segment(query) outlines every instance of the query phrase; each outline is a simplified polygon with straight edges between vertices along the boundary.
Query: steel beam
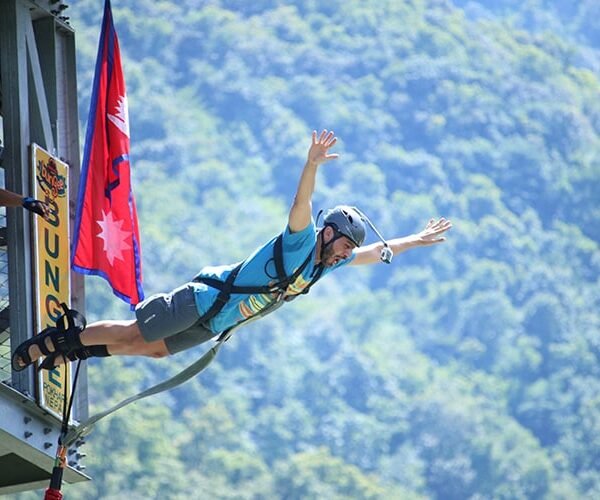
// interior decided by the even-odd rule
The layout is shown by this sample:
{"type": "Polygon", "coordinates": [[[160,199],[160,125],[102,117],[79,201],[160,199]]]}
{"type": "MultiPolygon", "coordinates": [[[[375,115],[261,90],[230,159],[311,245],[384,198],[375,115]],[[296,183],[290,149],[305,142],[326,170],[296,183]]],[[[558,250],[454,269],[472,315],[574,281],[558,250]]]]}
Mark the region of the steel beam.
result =
{"type": "MultiPolygon", "coordinates": [[[[7,189],[20,193],[30,193],[29,158],[28,148],[31,141],[30,129],[29,86],[26,38],[27,27],[31,25],[31,16],[27,5],[19,0],[0,0],[0,78],[2,83],[5,147],[3,163],[5,170],[5,182],[7,189]]],[[[22,210],[7,208],[7,219],[9,298],[11,309],[10,326],[12,343],[14,347],[30,337],[33,327],[33,315],[30,248],[32,248],[30,218],[28,213],[22,210]]],[[[12,385],[25,394],[32,396],[34,392],[33,369],[13,374],[12,385]]]]}

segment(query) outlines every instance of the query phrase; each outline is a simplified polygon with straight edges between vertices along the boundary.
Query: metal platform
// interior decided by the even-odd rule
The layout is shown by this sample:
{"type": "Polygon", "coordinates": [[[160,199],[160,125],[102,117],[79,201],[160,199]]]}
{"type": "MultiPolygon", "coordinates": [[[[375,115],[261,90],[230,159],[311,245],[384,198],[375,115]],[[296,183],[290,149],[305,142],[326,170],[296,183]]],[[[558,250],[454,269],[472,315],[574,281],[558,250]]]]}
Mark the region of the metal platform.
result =
{"type": "MultiPolygon", "coordinates": [[[[60,433],[60,422],[54,417],[41,409],[33,399],[2,382],[0,386],[0,419],[3,423],[0,434],[0,495],[33,489],[47,487],[51,476],[58,438],[60,433]]],[[[73,483],[91,479],[82,472],[85,468],[81,461],[85,456],[83,449],[85,441],[78,441],[68,452],[68,465],[65,469],[63,478],[66,482],[73,483]]]]}

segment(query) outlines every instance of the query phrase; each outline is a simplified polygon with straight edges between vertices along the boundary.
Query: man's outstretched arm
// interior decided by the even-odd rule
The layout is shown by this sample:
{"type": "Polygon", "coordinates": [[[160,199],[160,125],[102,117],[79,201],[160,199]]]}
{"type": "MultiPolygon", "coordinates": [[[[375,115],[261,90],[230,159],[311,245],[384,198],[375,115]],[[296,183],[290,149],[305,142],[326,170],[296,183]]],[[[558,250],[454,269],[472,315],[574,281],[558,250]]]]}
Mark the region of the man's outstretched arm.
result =
{"type": "Polygon", "coordinates": [[[328,151],[337,141],[337,139],[332,131],[323,130],[317,138],[317,131],[312,132],[312,143],[308,152],[307,160],[302,172],[294,200],[289,213],[288,224],[291,232],[298,232],[303,230],[309,225],[312,214],[312,197],[315,186],[316,173],[319,165],[328,161],[338,158],[339,154],[329,154],[328,151]]]}
{"type": "MultiPolygon", "coordinates": [[[[411,248],[434,245],[443,242],[446,238],[442,235],[452,227],[452,223],[444,218],[436,220],[432,218],[421,232],[408,236],[389,240],[388,244],[395,255],[405,251],[411,248]]],[[[350,265],[361,265],[372,264],[380,262],[380,255],[383,247],[383,243],[375,243],[363,247],[357,248],[353,251],[355,257],[350,265]]]]}

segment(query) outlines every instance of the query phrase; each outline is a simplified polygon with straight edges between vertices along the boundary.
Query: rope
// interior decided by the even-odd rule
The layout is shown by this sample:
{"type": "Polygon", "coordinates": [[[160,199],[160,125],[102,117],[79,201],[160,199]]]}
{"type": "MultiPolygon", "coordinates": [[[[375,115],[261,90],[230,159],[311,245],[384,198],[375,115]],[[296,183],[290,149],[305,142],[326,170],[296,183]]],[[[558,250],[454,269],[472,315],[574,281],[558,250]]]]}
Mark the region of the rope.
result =
{"type": "MultiPolygon", "coordinates": [[[[67,394],[67,384],[65,384],[63,395],[63,406],[61,432],[58,439],[56,455],[49,486],[45,491],[44,500],[61,500],[62,496],[61,489],[64,469],[67,465],[67,457],[68,444],[66,444],[64,438],[69,430],[69,421],[71,413],[81,364],[81,359],[77,365],[73,381],[70,399],[67,394]]],[[[68,361],[66,355],[62,353],[64,364],[66,366],[68,361]]]]}
{"type": "Polygon", "coordinates": [[[66,433],[62,440],[63,444],[68,447],[78,439],[89,434],[96,423],[102,419],[122,408],[134,402],[155,394],[171,389],[183,383],[192,378],[205,369],[213,360],[224,343],[233,333],[233,328],[226,336],[222,336],[214,346],[210,349],[200,358],[185,369],[173,377],[142,392],[126,399],[106,410],[93,415],[77,427],[72,429],[66,433]]]}

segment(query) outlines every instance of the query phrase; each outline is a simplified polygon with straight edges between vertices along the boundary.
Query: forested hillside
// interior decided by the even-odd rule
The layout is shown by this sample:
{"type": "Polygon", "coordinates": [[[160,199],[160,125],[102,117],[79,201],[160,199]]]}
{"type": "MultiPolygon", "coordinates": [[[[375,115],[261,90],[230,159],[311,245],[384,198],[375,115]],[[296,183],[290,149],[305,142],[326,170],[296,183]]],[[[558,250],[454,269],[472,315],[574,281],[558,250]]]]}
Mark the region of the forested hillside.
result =
{"type": "MultiPolygon", "coordinates": [[[[343,202],[361,207],[388,238],[419,231],[430,217],[446,216],[455,223],[445,244],[398,255],[391,266],[341,270],[321,282],[309,295],[236,334],[205,373],[178,390],[129,407],[99,426],[88,439],[86,463],[93,482],[65,487],[67,498],[438,499],[563,499],[600,498],[600,8],[597,1],[335,0],[323,1],[229,0],[113,0],[113,13],[123,55],[130,109],[134,186],[140,217],[146,294],[165,291],[189,279],[204,265],[235,262],[283,228],[313,129],[330,128],[341,138],[335,148],[341,159],[322,166],[314,199],[315,210],[343,202]]],[[[113,358],[90,362],[90,400],[92,413],[178,371],[204,351],[203,347],[162,361],[113,358]]],[[[102,12],[102,1],[74,0],[68,12],[77,34],[81,122],[85,126],[102,12]]],[[[100,279],[87,280],[88,318],[132,317],[100,279]]]]}

